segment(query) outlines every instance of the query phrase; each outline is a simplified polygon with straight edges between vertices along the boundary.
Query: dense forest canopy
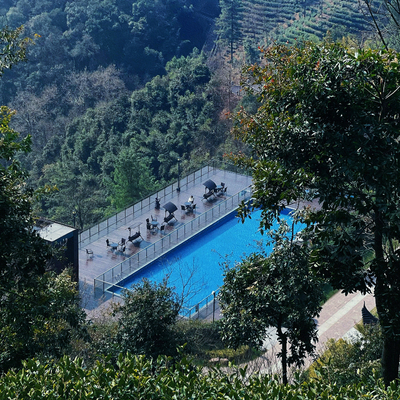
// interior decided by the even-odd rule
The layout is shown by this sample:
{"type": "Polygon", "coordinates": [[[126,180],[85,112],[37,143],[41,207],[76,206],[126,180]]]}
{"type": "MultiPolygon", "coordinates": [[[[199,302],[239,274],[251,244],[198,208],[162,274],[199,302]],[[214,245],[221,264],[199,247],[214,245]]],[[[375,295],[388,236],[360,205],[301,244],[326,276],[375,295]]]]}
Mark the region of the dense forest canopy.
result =
{"type": "Polygon", "coordinates": [[[78,226],[84,229],[177,177],[177,160],[182,158],[182,168],[188,170],[213,157],[219,157],[238,146],[230,137],[225,112],[233,110],[239,99],[230,93],[231,82],[238,83],[238,72],[243,62],[254,62],[260,59],[258,47],[272,42],[309,38],[321,39],[328,31],[336,38],[349,34],[363,41],[368,25],[356,6],[348,1],[329,6],[325,1],[286,2],[265,0],[255,3],[243,0],[78,0],[74,1],[18,0],[4,0],[0,6],[0,24],[12,28],[24,25],[24,35],[33,38],[34,44],[27,48],[27,61],[8,70],[0,81],[0,102],[18,111],[11,123],[23,136],[32,135],[32,152],[20,160],[30,172],[30,184],[34,186],[51,184],[59,189],[40,204],[37,213],[72,225],[72,215],[77,215],[78,226]],[[86,199],[87,191],[93,195],[86,199]]]}
{"type": "Polygon", "coordinates": [[[206,26],[195,13],[192,2],[184,0],[134,1],[115,0],[103,1],[89,1],[85,0],[52,2],[44,1],[19,1],[4,2],[0,11],[2,24],[14,28],[24,24],[26,35],[31,37],[35,34],[41,35],[36,40],[36,46],[32,47],[28,53],[29,62],[9,79],[2,89],[3,102],[8,101],[15,90],[28,88],[36,93],[50,83],[60,85],[70,71],[96,71],[100,66],[106,67],[112,64],[125,73],[130,89],[134,88],[135,78],[141,80],[164,72],[165,63],[174,56],[188,55],[194,47],[201,48],[205,38],[206,26]]]}

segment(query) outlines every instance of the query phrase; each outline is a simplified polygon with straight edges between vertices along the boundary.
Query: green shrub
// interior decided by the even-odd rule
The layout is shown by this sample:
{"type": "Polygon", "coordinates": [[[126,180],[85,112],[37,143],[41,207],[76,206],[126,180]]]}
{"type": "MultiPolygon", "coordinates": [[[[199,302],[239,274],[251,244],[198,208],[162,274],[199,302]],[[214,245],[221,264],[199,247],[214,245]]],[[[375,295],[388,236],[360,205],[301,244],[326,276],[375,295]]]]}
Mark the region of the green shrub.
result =
{"type": "Polygon", "coordinates": [[[188,320],[179,322],[176,326],[176,330],[179,343],[185,343],[185,353],[195,357],[198,361],[208,360],[209,356],[208,352],[214,350],[224,348],[219,331],[219,322],[217,321],[213,323],[199,320],[188,320]]]}
{"type": "Polygon", "coordinates": [[[248,346],[242,346],[235,350],[226,348],[221,339],[220,329],[221,321],[209,322],[198,320],[187,320],[179,322],[176,326],[177,342],[184,344],[184,353],[192,358],[195,363],[201,365],[206,365],[210,363],[227,361],[239,364],[253,359],[261,355],[260,351],[253,349],[248,346]]]}
{"type": "Polygon", "coordinates": [[[0,399],[63,400],[133,399],[138,400],[185,400],[189,399],[236,400],[288,400],[330,400],[357,399],[370,400],[374,399],[385,400],[392,400],[400,398],[400,388],[393,384],[386,389],[382,381],[372,376],[368,379],[361,378],[357,383],[342,387],[326,381],[312,379],[301,384],[283,385],[276,379],[258,374],[247,380],[243,379],[246,373],[246,369],[232,370],[228,373],[223,373],[221,369],[215,368],[205,371],[192,365],[184,358],[179,363],[171,364],[171,359],[162,357],[155,361],[146,360],[145,357],[125,356],[120,355],[116,366],[106,360],[99,362],[92,368],[87,368],[80,359],[72,360],[66,356],[54,364],[43,364],[36,360],[25,361],[22,371],[12,371],[0,377],[0,399]]]}
{"type": "Polygon", "coordinates": [[[319,377],[325,381],[341,386],[358,383],[361,380],[370,380],[374,377],[381,377],[381,370],[380,359],[383,345],[381,331],[379,326],[364,326],[360,325],[359,329],[361,336],[351,341],[352,342],[342,339],[337,340],[331,339],[327,342],[325,351],[309,370],[310,377],[319,377]]]}
{"type": "Polygon", "coordinates": [[[262,352],[260,350],[247,346],[241,346],[236,349],[222,348],[224,349],[213,350],[208,352],[210,360],[216,359],[222,362],[227,361],[232,362],[237,365],[250,361],[260,356],[261,356],[262,352]]]}

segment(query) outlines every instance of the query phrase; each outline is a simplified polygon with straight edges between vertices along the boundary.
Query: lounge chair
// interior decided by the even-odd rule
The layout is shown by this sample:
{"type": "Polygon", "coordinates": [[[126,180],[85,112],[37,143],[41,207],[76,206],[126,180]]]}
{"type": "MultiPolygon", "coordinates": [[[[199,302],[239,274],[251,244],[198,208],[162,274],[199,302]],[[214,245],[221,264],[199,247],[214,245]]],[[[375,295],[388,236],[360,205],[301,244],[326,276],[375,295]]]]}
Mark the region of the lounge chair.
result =
{"type": "Polygon", "coordinates": [[[214,192],[212,191],[210,191],[206,193],[203,195],[203,201],[204,199],[208,200],[211,196],[215,196],[214,192]]]}
{"type": "Polygon", "coordinates": [[[132,242],[132,244],[135,240],[136,241],[140,238],[142,241],[143,239],[141,235],[139,230],[138,232],[137,232],[133,235],[128,237],[128,241],[132,242]]]}
{"type": "Polygon", "coordinates": [[[168,224],[172,219],[175,219],[176,221],[176,218],[172,212],[171,214],[170,214],[166,217],[164,218],[164,222],[168,224]]]}

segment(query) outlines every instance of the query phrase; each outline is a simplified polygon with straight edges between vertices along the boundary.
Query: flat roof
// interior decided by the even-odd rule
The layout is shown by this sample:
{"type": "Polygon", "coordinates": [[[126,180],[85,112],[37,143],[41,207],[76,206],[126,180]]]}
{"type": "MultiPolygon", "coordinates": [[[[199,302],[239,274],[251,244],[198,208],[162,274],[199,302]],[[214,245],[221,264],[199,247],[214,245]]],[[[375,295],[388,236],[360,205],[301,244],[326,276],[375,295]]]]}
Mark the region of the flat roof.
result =
{"type": "Polygon", "coordinates": [[[48,223],[50,224],[38,230],[38,232],[39,236],[46,240],[50,242],[54,242],[63,238],[66,238],[70,236],[72,232],[73,232],[77,229],[72,227],[58,223],[52,222],[48,223]]]}

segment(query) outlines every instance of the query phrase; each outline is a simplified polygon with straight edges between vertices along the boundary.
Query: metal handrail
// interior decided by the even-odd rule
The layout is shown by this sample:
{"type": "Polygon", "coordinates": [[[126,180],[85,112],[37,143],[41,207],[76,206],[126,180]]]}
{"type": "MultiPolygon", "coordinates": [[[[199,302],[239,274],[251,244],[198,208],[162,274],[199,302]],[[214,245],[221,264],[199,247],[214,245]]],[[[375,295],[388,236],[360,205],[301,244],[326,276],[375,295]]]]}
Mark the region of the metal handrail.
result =
{"type": "Polygon", "coordinates": [[[95,291],[100,289],[101,295],[112,287],[121,287],[116,284],[128,277],[155,259],[161,256],[181,243],[182,239],[186,240],[190,238],[237,208],[242,200],[247,200],[251,195],[251,184],[237,193],[229,197],[187,223],[174,230],[156,242],[151,244],[135,254],[104,272],[94,279],[94,287],[95,291]],[[232,207],[227,207],[229,202],[232,207]],[[216,213],[217,218],[213,218],[216,213]]]}
{"type": "Polygon", "coordinates": [[[188,318],[190,319],[194,317],[205,319],[212,314],[212,319],[214,322],[216,308],[217,294],[220,288],[217,289],[200,301],[190,308],[184,307],[181,309],[180,316],[182,318],[188,318]]]}
{"type": "Polygon", "coordinates": [[[166,186],[135,203],[106,219],[84,231],[79,234],[79,249],[81,250],[94,241],[109,234],[109,232],[126,224],[128,220],[141,216],[154,207],[156,198],[162,198],[164,202],[170,200],[178,187],[183,190],[189,185],[193,183],[200,182],[206,177],[210,176],[216,168],[227,169],[233,172],[239,171],[243,174],[248,174],[245,170],[225,161],[214,160],[199,169],[183,177],[178,181],[166,186]]]}

